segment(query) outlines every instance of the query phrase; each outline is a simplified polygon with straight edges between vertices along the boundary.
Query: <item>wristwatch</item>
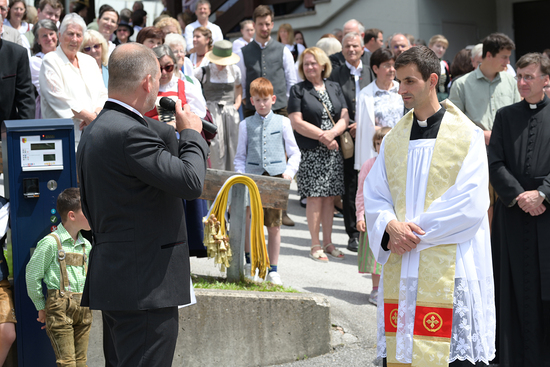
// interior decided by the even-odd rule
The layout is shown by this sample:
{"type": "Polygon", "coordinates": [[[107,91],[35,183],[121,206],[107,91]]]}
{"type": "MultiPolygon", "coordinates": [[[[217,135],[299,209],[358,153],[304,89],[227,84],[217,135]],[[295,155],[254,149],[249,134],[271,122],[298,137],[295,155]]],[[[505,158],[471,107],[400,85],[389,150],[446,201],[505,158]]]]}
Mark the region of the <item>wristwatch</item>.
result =
{"type": "Polygon", "coordinates": [[[543,202],[546,198],[546,195],[541,191],[540,190],[538,191],[539,195],[543,198],[543,202]]]}

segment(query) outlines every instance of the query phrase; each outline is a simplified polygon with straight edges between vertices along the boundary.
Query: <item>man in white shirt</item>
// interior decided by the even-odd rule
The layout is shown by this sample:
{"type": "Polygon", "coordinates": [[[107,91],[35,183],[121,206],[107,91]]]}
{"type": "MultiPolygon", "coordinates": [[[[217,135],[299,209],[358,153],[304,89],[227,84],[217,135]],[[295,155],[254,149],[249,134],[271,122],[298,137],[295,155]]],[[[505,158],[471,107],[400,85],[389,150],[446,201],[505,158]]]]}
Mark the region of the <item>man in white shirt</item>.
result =
{"type": "Polygon", "coordinates": [[[220,27],[212,23],[208,20],[211,13],[211,3],[207,0],[198,0],[195,12],[198,20],[190,24],[185,27],[185,37],[187,44],[187,51],[190,51],[193,47],[193,33],[194,29],[202,26],[208,28],[212,33],[212,37],[213,43],[218,41],[223,40],[223,35],[220,27]]]}
{"type": "MultiPolygon", "coordinates": [[[[344,64],[333,70],[329,79],[340,84],[347,105],[350,120],[349,129],[351,135],[355,140],[357,123],[356,122],[356,112],[357,98],[361,90],[370,84],[374,79],[374,75],[368,64],[363,63],[362,59],[364,52],[363,35],[353,31],[345,34],[342,41],[343,45],[342,54],[344,57],[344,64]]],[[[344,180],[345,192],[342,197],[344,222],[348,239],[347,249],[353,252],[357,252],[358,248],[359,232],[356,227],[355,206],[355,199],[357,191],[357,182],[358,174],[354,167],[355,155],[344,160],[344,180]]]]}

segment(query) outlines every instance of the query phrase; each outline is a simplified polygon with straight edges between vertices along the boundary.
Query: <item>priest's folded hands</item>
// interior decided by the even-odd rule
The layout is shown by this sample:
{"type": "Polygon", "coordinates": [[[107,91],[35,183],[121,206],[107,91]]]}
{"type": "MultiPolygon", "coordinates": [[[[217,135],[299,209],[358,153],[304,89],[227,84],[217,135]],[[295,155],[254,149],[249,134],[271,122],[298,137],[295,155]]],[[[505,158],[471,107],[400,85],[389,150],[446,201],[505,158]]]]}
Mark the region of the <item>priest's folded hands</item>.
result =
{"type": "Polygon", "coordinates": [[[537,216],[545,212],[546,208],[543,203],[544,197],[540,195],[538,190],[532,190],[528,191],[525,191],[516,197],[517,204],[524,212],[528,213],[533,216],[537,216]]]}
{"type": "Polygon", "coordinates": [[[394,219],[389,222],[386,227],[386,231],[390,238],[388,244],[388,249],[393,253],[400,255],[410,251],[416,247],[420,240],[415,233],[422,235],[426,234],[420,227],[413,223],[409,222],[400,222],[394,219]]]}

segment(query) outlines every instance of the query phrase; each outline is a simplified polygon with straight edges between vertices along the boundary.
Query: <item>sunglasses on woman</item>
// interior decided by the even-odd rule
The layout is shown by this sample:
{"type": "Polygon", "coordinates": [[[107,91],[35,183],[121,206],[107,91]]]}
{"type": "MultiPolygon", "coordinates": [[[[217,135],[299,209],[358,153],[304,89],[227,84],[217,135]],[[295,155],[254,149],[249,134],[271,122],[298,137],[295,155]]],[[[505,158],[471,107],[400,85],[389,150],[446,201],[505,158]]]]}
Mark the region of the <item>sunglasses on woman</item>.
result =
{"type": "Polygon", "coordinates": [[[163,70],[167,72],[168,73],[172,72],[174,68],[174,64],[169,64],[171,65],[167,65],[163,67],[164,66],[160,66],[160,68],[161,74],[163,70]]]}
{"type": "Polygon", "coordinates": [[[94,44],[96,45],[84,47],[83,50],[85,52],[89,52],[93,49],[92,48],[97,51],[98,50],[101,48],[101,44],[94,44]]]}

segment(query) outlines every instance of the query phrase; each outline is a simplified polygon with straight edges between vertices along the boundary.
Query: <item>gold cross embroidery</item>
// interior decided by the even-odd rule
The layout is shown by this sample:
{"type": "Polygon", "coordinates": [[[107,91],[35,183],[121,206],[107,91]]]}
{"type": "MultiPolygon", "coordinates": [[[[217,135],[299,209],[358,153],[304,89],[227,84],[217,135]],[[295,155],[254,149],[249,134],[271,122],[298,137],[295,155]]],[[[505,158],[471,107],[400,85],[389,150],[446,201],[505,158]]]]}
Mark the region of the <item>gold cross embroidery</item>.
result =
{"type": "Polygon", "coordinates": [[[439,321],[434,318],[436,317],[432,316],[431,318],[426,321],[426,323],[430,325],[431,328],[434,328],[438,323],[439,325],[439,321]]]}

